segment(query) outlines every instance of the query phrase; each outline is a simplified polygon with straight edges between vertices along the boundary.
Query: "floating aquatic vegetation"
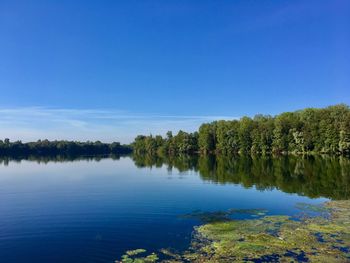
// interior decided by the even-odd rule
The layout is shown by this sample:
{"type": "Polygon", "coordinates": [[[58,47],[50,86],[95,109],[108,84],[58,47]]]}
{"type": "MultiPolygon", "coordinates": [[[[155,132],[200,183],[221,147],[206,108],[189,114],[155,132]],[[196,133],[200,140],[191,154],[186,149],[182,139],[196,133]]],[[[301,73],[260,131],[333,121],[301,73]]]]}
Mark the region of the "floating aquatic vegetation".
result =
{"type": "Polygon", "coordinates": [[[134,250],[129,250],[125,252],[126,254],[122,256],[122,257],[121,261],[114,261],[117,263],[121,262],[124,263],[146,263],[157,262],[159,258],[158,258],[157,254],[153,253],[149,254],[150,255],[142,256],[140,258],[140,254],[145,254],[147,251],[144,249],[136,249],[134,250]]]}
{"type": "Polygon", "coordinates": [[[147,252],[146,251],[145,249],[134,249],[136,250],[132,250],[126,251],[126,254],[129,256],[133,256],[143,253],[147,252]]]}
{"type": "Polygon", "coordinates": [[[268,211],[265,209],[230,209],[226,211],[222,211],[204,212],[199,210],[191,213],[180,216],[182,218],[193,219],[197,219],[204,223],[217,222],[222,221],[226,221],[231,220],[233,216],[238,215],[247,215],[253,217],[265,216],[268,211]]]}
{"type": "Polygon", "coordinates": [[[205,224],[197,228],[197,237],[195,252],[197,258],[193,261],[204,262],[209,258],[211,262],[229,262],[231,261],[266,262],[266,257],[270,257],[271,261],[291,261],[332,262],[350,262],[350,256],[349,252],[350,242],[350,205],[349,201],[338,201],[336,202],[329,202],[324,205],[330,212],[330,218],[319,217],[309,218],[303,221],[296,221],[284,216],[266,216],[260,219],[246,220],[235,220],[205,224]],[[201,240],[206,240],[206,242],[201,242],[201,240]],[[322,235],[322,241],[319,239],[322,235]]]}
{"type": "Polygon", "coordinates": [[[329,213],[330,209],[323,204],[315,204],[301,203],[297,203],[295,207],[301,210],[306,211],[321,213],[329,213]]]}
{"type": "MultiPolygon", "coordinates": [[[[208,221],[204,224],[195,228],[191,245],[187,251],[180,253],[164,250],[159,251],[165,256],[159,261],[158,256],[153,257],[151,261],[146,261],[149,256],[129,259],[133,256],[140,253],[128,253],[123,257],[122,262],[160,262],[166,263],[185,262],[280,262],[350,262],[350,201],[331,201],[324,204],[317,211],[327,211],[329,216],[308,217],[301,220],[294,220],[288,216],[264,216],[257,218],[245,220],[233,220],[228,217],[232,211],[236,213],[235,209],[215,214],[209,218],[220,218],[216,221],[208,221]]],[[[202,212],[196,212],[196,216],[204,217],[202,212]]],[[[304,205],[301,207],[315,209],[310,206],[304,205]]],[[[145,250],[138,250],[142,254],[145,250]]]]}

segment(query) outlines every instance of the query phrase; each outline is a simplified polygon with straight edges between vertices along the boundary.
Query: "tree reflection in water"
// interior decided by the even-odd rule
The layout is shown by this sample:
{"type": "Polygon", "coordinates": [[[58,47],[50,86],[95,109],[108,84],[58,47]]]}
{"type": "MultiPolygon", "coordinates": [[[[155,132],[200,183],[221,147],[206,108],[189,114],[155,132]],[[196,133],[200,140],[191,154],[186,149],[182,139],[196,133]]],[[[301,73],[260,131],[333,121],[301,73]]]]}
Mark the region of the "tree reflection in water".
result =
{"type": "Polygon", "coordinates": [[[277,157],[269,156],[265,157],[261,156],[243,156],[241,155],[229,156],[212,155],[208,156],[186,155],[176,156],[134,155],[133,159],[137,167],[162,167],[164,164],[170,172],[174,167],[181,172],[192,171],[198,172],[202,180],[208,181],[221,184],[239,184],[247,188],[254,187],[261,191],[274,189],[278,189],[287,193],[294,193],[313,198],[324,197],[337,200],[350,198],[350,161],[347,157],[327,156],[283,156],[277,157]]]}

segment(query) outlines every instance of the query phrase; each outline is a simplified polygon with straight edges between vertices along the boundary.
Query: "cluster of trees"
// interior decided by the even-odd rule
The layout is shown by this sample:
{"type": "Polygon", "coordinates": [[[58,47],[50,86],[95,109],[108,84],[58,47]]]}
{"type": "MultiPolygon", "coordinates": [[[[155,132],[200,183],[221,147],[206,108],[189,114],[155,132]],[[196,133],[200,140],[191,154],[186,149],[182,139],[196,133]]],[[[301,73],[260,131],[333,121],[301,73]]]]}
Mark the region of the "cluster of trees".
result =
{"type": "Polygon", "coordinates": [[[293,112],[287,112],[273,117],[268,115],[256,115],[254,118],[244,117],[239,120],[223,120],[202,124],[197,132],[192,133],[188,133],[181,131],[174,137],[170,131],[165,138],[158,136],[137,136],[132,145],[135,153],[165,153],[169,154],[178,153],[191,153],[195,152],[208,153],[256,153],[260,154],[281,153],[325,153],[350,154],[350,109],[348,105],[340,104],[321,109],[311,108],[293,112]]]}
{"type": "Polygon", "coordinates": [[[141,135],[137,136],[132,144],[133,149],[135,153],[140,154],[159,154],[166,153],[170,154],[185,153],[193,153],[198,152],[198,139],[199,137],[197,132],[192,133],[188,133],[180,130],[174,137],[171,131],[167,132],[166,139],[159,135],[155,136],[147,136],[141,135]]]}
{"type": "Polygon", "coordinates": [[[31,155],[42,156],[48,156],[63,155],[67,156],[82,155],[107,154],[124,154],[131,153],[132,150],[130,146],[122,145],[118,142],[109,143],[103,143],[99,141],[94,142],[86,141],[88,142],[65,141],[57,141],[39,140],[35,142],[22,143],[21,141],[12,142],[8,139],[3,140],[5,141],[0,140],[0,155],[5,156],[27,156],[31,155]]]}

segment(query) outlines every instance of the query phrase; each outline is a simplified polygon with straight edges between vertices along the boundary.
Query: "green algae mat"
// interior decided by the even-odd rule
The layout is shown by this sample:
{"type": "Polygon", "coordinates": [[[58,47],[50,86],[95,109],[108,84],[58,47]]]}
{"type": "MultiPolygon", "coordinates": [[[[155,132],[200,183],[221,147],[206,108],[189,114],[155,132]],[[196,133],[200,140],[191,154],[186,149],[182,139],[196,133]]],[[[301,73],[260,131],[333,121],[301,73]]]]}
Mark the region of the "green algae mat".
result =
{"type": "MultiPolygon", "coordinates": [[[[299,217],[279,216],[266,216],[264,211],[254,210],[259,218],[240,220],[234,220],[227,217],[225,213],[219,213],[220,217],[209,212],[207,221],[204,214],[198,214],[204,224],[195,228],[190,247],[185,251],[181,253],[166,249],[150,253],[143,249],[127,251],[121,260],[115,261],[126,263],[157,262],[169,263],[182,262],[306,262],[350,262],[350,201],[329,201],[320,206],[316,206],[305,204],[299,204],[300,209],[318,212],[318,216],[310,216],[306,213],[299,217]]],[[[236,211],[231,209],[228,214],[236,211]]]]}

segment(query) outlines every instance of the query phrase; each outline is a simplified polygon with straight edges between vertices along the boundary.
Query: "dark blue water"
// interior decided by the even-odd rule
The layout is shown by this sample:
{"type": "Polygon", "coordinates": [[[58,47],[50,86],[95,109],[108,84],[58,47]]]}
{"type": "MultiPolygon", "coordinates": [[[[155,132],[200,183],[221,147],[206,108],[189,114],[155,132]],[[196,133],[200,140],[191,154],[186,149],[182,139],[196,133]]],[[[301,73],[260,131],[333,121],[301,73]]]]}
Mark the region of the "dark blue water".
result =
{"type": "Polygon", "coordinates": [[[254,186],[245,188],[243,183],[218,183],[202,176],[193,169],[181,172],[175,168],[170,171],[166,166],[137,168],[131,158],[125,157],[119,160],[103,159],[99,161],[49,162],[45,164],[32,161],[11,162],[6,166],[0,165],[0,261],[8,263],[15,262],[113,262],[121,256],[125,250],[143,248],[150,251],[170,247],[181,250],[188,246],[193,228],[200,221],[180,216],[197,210],[206,211],[219,211],[234,208],[268,209],[270,214],[286,214],[290,215],[300,212],[294,205],[299,202],[322,203],[326,198],[311,198],[281,191],[278,186],[259,190],[254,186]]]}

